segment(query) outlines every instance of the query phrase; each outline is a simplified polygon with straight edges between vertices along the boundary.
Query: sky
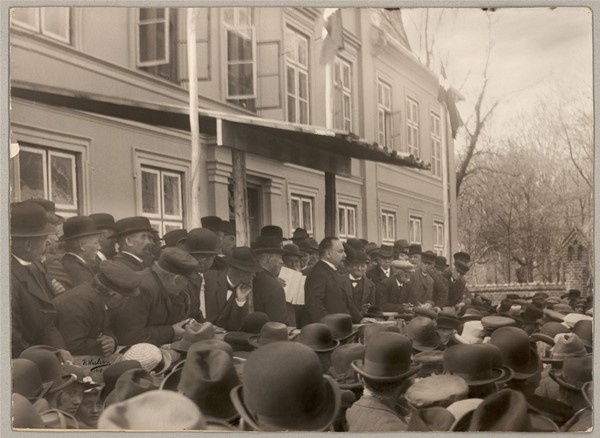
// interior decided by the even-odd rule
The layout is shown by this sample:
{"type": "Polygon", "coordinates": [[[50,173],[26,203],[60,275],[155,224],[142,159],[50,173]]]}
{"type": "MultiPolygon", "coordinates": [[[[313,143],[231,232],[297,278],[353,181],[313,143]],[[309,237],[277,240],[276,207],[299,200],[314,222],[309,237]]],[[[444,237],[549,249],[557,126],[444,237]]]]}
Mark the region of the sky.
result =
{"type": "MultiPolygon", "coordinates": [[[[568,91],[579,90],[591,98],[593,81],[592,34],[592,13],[586,8],[558,8],[500,8],[491,13],[480,9],[466,8],[445,9],[440,27],[435,34],[437,48],[433,55],[448,61],[446,70],[449,83],[460,90],[467,99],[458,106],[464,120],[470,114],[483,79],[482,74],[488,42],[488,15],[492,18],[491,39],[493,43],[489,71],[489,102],[502,97],[505,103],[497,109],[495,120],[507,119],[540,103],[540,97],[559,89],[568,91]]],[[[403,9],[402,13],[407,34],[413,51],[417,52],[419,45],[419,26],[424,16],[424,9],[403,9]]],[[[430,9],[430,23],[435,23],[442,9],[430,9]]],[[[439,62],[432,68],[439,72],[439,62]]]]}

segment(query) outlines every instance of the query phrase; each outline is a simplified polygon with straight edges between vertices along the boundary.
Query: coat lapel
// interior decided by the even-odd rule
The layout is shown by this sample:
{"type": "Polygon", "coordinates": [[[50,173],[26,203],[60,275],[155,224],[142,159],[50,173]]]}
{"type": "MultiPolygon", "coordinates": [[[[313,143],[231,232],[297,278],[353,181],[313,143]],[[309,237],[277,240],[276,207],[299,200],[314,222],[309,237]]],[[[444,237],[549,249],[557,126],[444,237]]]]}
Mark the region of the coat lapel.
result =
{"type": "Polygon", "coordinates": [[[12,261],[12,265],[11,269],[13,274],[20,282],[25,284],[26,288],[30,294],[47,303],[51,303],[51,300],[45,292],[46,286],[41,284],[35,276],[24,266],[16,259],[13,256],[12,261]]]}

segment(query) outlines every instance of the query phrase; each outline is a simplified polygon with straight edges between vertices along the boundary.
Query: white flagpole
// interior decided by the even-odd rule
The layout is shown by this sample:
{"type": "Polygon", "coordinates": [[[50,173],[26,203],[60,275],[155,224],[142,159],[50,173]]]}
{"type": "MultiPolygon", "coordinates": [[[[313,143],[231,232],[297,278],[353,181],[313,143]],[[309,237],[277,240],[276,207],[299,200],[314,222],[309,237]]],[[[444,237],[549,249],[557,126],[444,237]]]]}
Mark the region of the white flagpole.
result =
{"type": "Polygon", "coordinates": [[[198,110],[198,84],[197,65],[196,34],[197,16],[198,12],[196,8],[187,8],[187,51],[189,102],[190,132],[191,136],[191,168],[192,172],[191,179],[191,222],[189,228],[196,228],[201,226],[200,220],[201,216],[200,205],[201,184],[200,175],[200,144],[198,110]]]}

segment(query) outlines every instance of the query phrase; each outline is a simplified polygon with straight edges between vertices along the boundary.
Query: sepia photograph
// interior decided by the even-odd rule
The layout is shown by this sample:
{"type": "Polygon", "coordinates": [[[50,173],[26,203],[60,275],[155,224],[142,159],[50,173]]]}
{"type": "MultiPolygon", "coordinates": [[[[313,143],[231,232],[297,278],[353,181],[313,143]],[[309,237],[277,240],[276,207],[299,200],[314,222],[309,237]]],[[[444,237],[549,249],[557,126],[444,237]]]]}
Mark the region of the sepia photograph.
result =
{"type": "Polygon", "coordinates": [[[8,126],[4,134],[5,242],[2,363],[7,385],[0,402],[10,413],[1,426],[10,433],[95,431],[322,432],[593,432],[594,210],[594,105],[593,8],[579,6],[473,7],[394,7],[253,5],[180,7],[149,1],[144,5],[6,4],[8,126]]]}

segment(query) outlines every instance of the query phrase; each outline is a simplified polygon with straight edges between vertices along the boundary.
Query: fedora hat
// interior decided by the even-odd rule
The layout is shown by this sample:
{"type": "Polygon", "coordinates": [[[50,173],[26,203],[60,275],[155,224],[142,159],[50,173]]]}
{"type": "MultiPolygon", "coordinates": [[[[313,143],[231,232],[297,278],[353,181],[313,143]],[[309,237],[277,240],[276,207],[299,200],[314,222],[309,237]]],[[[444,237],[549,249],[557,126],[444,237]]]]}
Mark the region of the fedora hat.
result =
{"type": "Polygon", "coordinates": [[[141,278],[135,274],[135,272],[127,266],[121,263],[108,260],[105,260],[100,263],[96,277],[98,282],[107,288],[124,296],[135,296],[139,295],[139,287],[141,283],[141,278]]]}
{"type": "Polygon", "coordinates": [[[287,244],[283,246],[283,256],[285,257],[289,257],[293,256],[300,257],[301,255],[299,246],[293,243],[289,244],[287,244]]]}
{"type": "Polygon", "coordinates": [[[286,325],[278,322],[273,322],[269,321],[263,325],[258,335],[254,335],[250,336],[248,340],[249,344],[256,348],[262,347],[266,345],[274,342],[285,341],[289,341],[288,334],[288,330],[286,325]]]}
{"type": "Polygon", "coordinates": [[[576,323],[582,320],[590,320],[590,322],[593,318],[587,315],[582,314],[578,313],[568,313],[563,319],[563,324],[567,326],[568,328],[573,329],[576,323]]]}
{"type": "Polygon", "coordinates": [[[243,375],[243,384],[233,389],[231,395],[233,403],[244,422],[250,425],[254,430],[271,431],[326,431],[338,416],[341,403],[341,396],[336,382],[329,376],[322,374],[322,366],[315,352],[306,346],[295,342],[276,342],[259,349],[249,356],[246,362],[243,375]]]}
{"type": "Polygon", "coordinates": [[[288,240],[292,240],[295,244],[297,241],[309,239],[310,237],[306,229],[298,227],[294,231],[292,237],[288,240]]]}
{"type": "Polygon", "coordinates": [[[446,257],[442,256],[436,256],[435,263],[435,267],[441,270],[448,268],[448,265],[446,257]]]}
{"type": "Polygon", "coordinates": [[[422,261],[427,264],[434,265],[436,260],[436,255],[433,251],[429,250],[428,250],[422,253],[422,261]]]}
{"type": "Polygon", "coordinates": [[[377,382],[397,382],[407,378],[417,373],[422,365],[411,365],[412,342],[409,337],[398,333],[386,332],[382,332],[373,336],[365,347],[365,356],[363,360],[356,360],[352,362],[352,366],[363,378],[377,382]]]}
{"type": "Polygon", "coordinates": [[[142,368],[149,372],[154,372],[155,374],[159,374],[165,371],[171,365],[172,358],[166,351],[152,344],[146,343],[140,343],[130,346],[122,355],[120,360],[136,360],[141,364],[142,368]]]}
{"type": "Polygon", "coordinates": [[[417,244],[411,244],[409,247],[408,255],[418,255],[422,254],[422,249],[421,245],[417,244]]]}
{"type": "Polygon", "coordinates": [[[497,346],[501,350],[503,364],[513,370],[515,379],[526,379],[533,376],[539,371],[541,366],[539,357],[527,334],[524,330],[514,327],[504,327],[495,331],[491,336],[490,343],[497,346]]]}
{"type": "Polygon", "coordinates": [[[331,357],[332,370],[330,374],[334,377],[341,389],[357,389],[362,387],[362,384],[357,379],[351,364],[354,360],[360,360],[364,358],[365,348],[362,344],[356,343],[347,343],[338,347],[332,352],[331,357]]]}
{"type": "Polygon", "coordinates": [[[483,341],[485,334],[485,330],[480,320],[472,320],[464,323],[461,334],[455,333],[453,336],[454,341],[460,344],[472,344],[484,342],[483,341]]]}
{"type": "Polygon", "coordinates": [[[12,387],[12,392],[19,394],[28,399],[41,398],[45,396],[52,385],[52,381],[43,382],[37,365],[32,360],[21,358],[12,359],[11,365],[12,387]]]}
{"type": "Polygon", "coordinates": [[[87,216],[75,216],[67,219],[66,220],[63,225],[63,234],[60,239],[66,240],[70,240],[88,236],[103,234],[102,231],[97,229],[94,220],[87,216]]]}
{"type": "Polygon", "coordinates": [[[13,392],[11,397],[12,399],[12,407],[11,411],[12,419],[12,427],[19,429],[44,429],[45,425],[39,414],[31,403],[21,394],[13,392]]]}
{"type": "Polygon", "coordinates": [[[334,314],[329,314],[321,318],[320,322],[328,326],[331,330],[334,339],[340,341],[344,341],[357,333],[359,329],[354,327],[352,323],[352,319],[349,314],[341,313],[332,313],[334,314]]]}
{"type": "Polygon", "coordinates": [[[57,356],[51,351],[39,348],[28,348],[21,353],[20,358],[32,361],[38,368],[41,379],[44,384],[49,383],[50,385],[48,392],[50,393],[54,393],[63,389],[72,384],[76,378],[69,373],[64,371],[61,367],[62,366],[57,356]]]}
{"type": "Polygon", "coordinates": [[[437,350],[430,350],[428,351],[422,351],[418,353],[413,356],[413,362],[416,364],[422,364],[422,367],[416,377],[424,377],[429,376],[433,374],[439,374],[443,373],[443,351],[437,350]]]}
{"type": "Polygon", "coordinates": [[[593,355],[587,355],[580,357],[569,357],[564,359],[562,370],[551,369],[549,373],[552,379],[562,387],[575,391],[581,391],[584,384],[593,380],[592,378],[593,366],[593,355]]]}
{"type": "Polygon", "coordinates": [[[260,231],[259,236],[268,237],[270,237],[280,241],[280,243],[284,240],[283,236],[283,232],[281,227],[274,225],[267,225],[262,227],[260,231]]]}
{"type": "Polygon", "coordinates": [[[582,320],[577,322],[576,322],[572,329],[573,333],[579,336],[579,337],[587,348],[591,350],[593,347],[593,320],[582,320]]]}
{"type": "Polygon", "coordinates": [[[457,375],[463,378],[469,386],[479,386],[497,382],[505,376],[505,370],[497,366],[493,367],[493,354],[490,349],[484,348],[479,348],[478,345],[464,344],[458,344],[448,348],[444,352],[444,371],[447,373],[457,375]]]}
{"type": "Polygon", "coordinates": [[[444,408],[459,400],[467,398],[469,391],[469,387],[464,379],[460,376],[444,374],[433,375],[419,379],[408,388],[405,394],[405,398],[411,407],[419,409],[437,406],[444,408]]]}
{"type": "Polygon", "coordinates": [[[562,333],[556,335],[554,339],[554,344],[550,351],[550,357],[541,359],[543,363],[548,363],[561,366],[564,359],[571,357],[579,357],[586,356],[588,353],[581,339],[576,334],[568,333],[562,333]]]}
{"type": "Polygon", "coordinates": [[[114,228],[115,230],[113,237],[117,238],[126,236],[134,233],[147,231],[148,232],[154,232],[148,219],[148,218],[141,216],[134,216],[121,219],[115,222],[114,228]]]}
{"type": "Polygon", "coordinates": [[[194,402],[185,396],[172,391],[151,390],[114,404],[105,409],[98,420],[98,429],[125,430],[163,430],[167,431],[180,430],[206,430],[206,423],[204,417],[194,402]]]}
{"type": "Polygon", "coordinates": [[[247,315],[242,319],[241,326],[239,331],[232,331],[225,334],[224,341],[230,345],[231,345],[234,351],[253,351],[254,348],[249,344],[249,338],[253,335],[258,335],[265,323],[270,321],[269,316],[263,312],[254,312],[247,315]]]}
{"type": "Polygon", "coordinates": [[[339,346],[339,342],[337,339],[333,339],[332,331],[326,324],[320,323],[313,323],[306,325],[302,328],[300,333],[294,340],[307,346],[317,353],[325,353],[333,351],[337,347],[339,346]]]}
{"type": "Polygon", "coordinates": [[[204,348],[197,348],[188,354],[182,369],[177,391],[194,401],[202,413],[209,416],[230,421],[238,416],[229,396],[231,390],[240,383],[234,367],[232,356],[225,351],[208,347],[204,348]]]}
{"type": "Polygon", "coordinates": [[[416,316],[406,325],[404,332],[412,341],[412,348],[418,351],[430,351],[436,349],[441,343],[441,338],[439,334],[436,330],[435,322],[431,318],[424,316],[416,316]]]}
{"type": "Polygon", "coordinates": [[[393,247],[394,251],[398,253],[403,253],[408,254],[409,249],[410,245],[408,241],[405,239],[395,240],[393,247]]]}
{"type": "Polygon", "coordinates": [[[106,213],[95,213],[87,216],[93,220],[98,230],[109,230],[114,231],[115,227],[115,221],[114,217],[110,214],[106,213]]]}
{"type": "Polygon", "coordinates": [[[224,232],[223,221],[222,219],[216,216],[206,216],[201,218],[201,227],[210,230],[214,232],[224,232]]]}
{"type": "Polygon", "coordinates": [[[365,252],[372,258],[377,256],[379,253],[379,247],[376,243],[372,242],[368,242],[364,247],[365,252]]]}
{"type": "Polygon", "coordinates": [[[185,364],[186,360],[182,360],[177,363],[163,379],[160,383],[159,388],[161,390],[169,390],[177,392],[179,383],[181,378],[182,369],[185,364]]]}
{"type": "Polygon", "coordinates": [[[501,431],[524,432],[558,432],[559,430],[556,424],[549,419],[541,415],[528,413],[528,405],[525,396],[520,392],[509,389],[503,389],[486,397],[473,412],[468,431],[501,431]]]}
{"type": "Polygon", "coordinates": [[[167,247],[162,250],[157,263],[161,268],[170,273],[177,275],[188,275],[197,270],[199,266],[198,261],[186,251],[175,247],[167,247]]]}
{"type": "Polygon", "coordinates": [[[62,224],[65,219],[61,216],[56,214],[56,207],[54,202],[46,199],[40,198],[32,198],[24,201],[24,202],[28,202],[35,203],[41,206],[45,210],[48,221],[52,224],[56,226],[62,224]]]}
{"type": "Polygon", "coordinates": [[[49,235],[56,232],[56,227],[48,221],[46,212],[42,206],[32,202],[16,202],[10,204],[10,211],[11,217],[10,221],[11,237],[40,237],[49,235]]]}
{"type": "Polygon", "coordinates": [[[181,352],[187,352],[192,344],[196,342],[208,339],[211,339],[215,337],[215,328],[211,322],[200,323],[193,321],[185,327],[184,333],[181,339],[172,343],[171,348],[176,351],[181,352]]]}
{"type": "Polygon", "coordinates": [[[450,429],[452,431],[464,432],[468,430],[471,418],[474,411],[484,400],[480,398],[465,398],[467,399],[460,400],[453,403],[446,408],[455,418],[454,422],[450,429]]]}
{"type": "Polygon", "coordinates": [[[178,243],[180,241],[186,237],[188,233],[186,229],[175,229],[169,231],[163,235],[162,239],[164,242],[164,247],[175,247],[178,243]]]}
{"type": "Polygon", "coordinates": [[[259,235],[256,239],[256,241],[252,243],[251,247],[253,252],[257,254],[267,253],[272,254],[279,254],[283,255],[285,252],[281,245],[282,240],[275,236],[269,236],[259,235]]]}
{"type": "Polygon", "coordinates": [[[217,247],[218,249],[219,240],[218,236],[212,230],[205,228],[196,228],[189,231],[186,236],[179,240],[178,247],[191,254],[208,255],[214,255],[218,254],[217,247]]]}
{"type": "Polygon", "coordinates": [[[387,258],[393,257],[393,246],[384,244],[379,247],[378,254],[378,256],[382,257],[387,258]]]}
{"type": "Polygon", "coordinates": [[[449,431],[455,420],[454,416],[446,409],[442,407],[432,407],[428,408],[419,409],[413,412],[408,424],[408,431],[449,431]]]}
{"type": "Polygon", "coordinates": [[[104,401],[108,395],[114,389],[117,379],[126,371],[136,368],[142,368],[140,363],[136,360],[121,360],[110,365],[105,368],[102,374],[103,381],[104,385],[101,392],[100,396],[102,401],[104,401]]]}
{"type": "Polygon", "coordinates": [[[558,322],[551,321],[545,323],[539,328],[539,332],[531,334],[531,337],[538,341],[538,340],[546,343],[550,345],[554,345],[554,339],[557,334],[562,333],[570,333],[570,331],[567,327],[562,324],[558,322]]]}
{"type": "Polygon", "coordinates": [[[248,247],[237,247],[233,249],[231,256],[224,256],[223,259],[226,263],[228,265],[245,272],[258,272],[262,271],[262,267],[258,264],[254,257],[252,250],[248,247]]]}
{"type": "Polygon", "coordinates": [[[122,373],[117,380],[114,389],[108,395],[104,402],[104,406],[106,407],[112,404],[120,402],[145,392],[157,389],[159,388],[153,377],[146,369],[140,368],[133,368],[122,373]]]}

